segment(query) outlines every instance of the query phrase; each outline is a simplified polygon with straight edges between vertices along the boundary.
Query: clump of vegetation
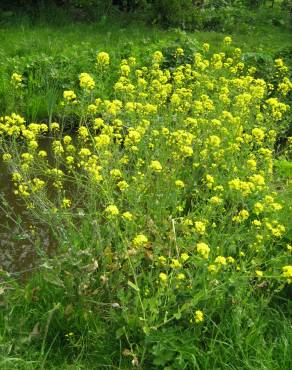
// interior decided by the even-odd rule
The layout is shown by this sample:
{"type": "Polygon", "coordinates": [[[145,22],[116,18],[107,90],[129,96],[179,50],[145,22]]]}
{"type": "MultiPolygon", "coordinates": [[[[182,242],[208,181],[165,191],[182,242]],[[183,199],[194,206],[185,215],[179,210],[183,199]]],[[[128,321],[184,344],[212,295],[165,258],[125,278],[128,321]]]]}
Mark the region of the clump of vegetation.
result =
{"type": "MultiPolygon", "coordinates": [[[[190,60],[189,51],[178,47],[167,56],[156,50],[146,65],[139,65],[134,56],[121,60],[119,67],[114,69],[111,95],[106,98],[103,88],[112,68],[110,55],[104,51],[97,54],[93,73],[79,73],[78,89],[64,89],[60,109],[62,113],[59,122],[41,123],[28,122],[15,113],[0,118],[0,149],[2,158],[12,178],[15,195],[25,207],[33,223],[49,229],[58,244],[57,256],[46,261],[24,287],[5,276],[2,295],[1,326],[5,328],[0,342],[6,353],[2,358],[2,367],[12,368],[59,367],[78,362],[85,368],[106,366],[169,369],[196,368],[252,368],[289,369],[289,313],[288,296],[292,277],[291,254],[291,198],[287,196],[291,182],[288,161],[291,154],[292,139],[287,136],[289,106],[286,99],[292,88],[285,62],[279,58],[273,62],[273,83],[257,77],[257,67],[244,65],[240,48],[233,47],[231,37],[225,37],[220,52],[214,52],[208,43],[201,44],[190,60]],[[285,145],[277,149],[278,137],[285,137],[285,145]]],[[[16,93],[25,88],[22,74],[12,73],[11,80],[16,93]]]]}
{"type": "Polygon", "coordinates": [[[16,14],[23,14],[24,11],[28,14],[32,21],[39,20],[47,20],[53,23],[57,23],[66,19],[70,18],[76,21],[98,21],[114,14],[121,13],[125,14],[133,13],[145,21],[158,24],[169,27],[177,26],[188,29],[203,29],[229,31],[238,27],[243,31],[255,23],[274,24],[285,26],[291,24],[291,1],[287,0],[282,1],[232,0],[140,0],[48,0],[29,1],[15,0],[3,0],[0,6],[4,10],[2,16],[4,22],[12,18],[16,14]]]}

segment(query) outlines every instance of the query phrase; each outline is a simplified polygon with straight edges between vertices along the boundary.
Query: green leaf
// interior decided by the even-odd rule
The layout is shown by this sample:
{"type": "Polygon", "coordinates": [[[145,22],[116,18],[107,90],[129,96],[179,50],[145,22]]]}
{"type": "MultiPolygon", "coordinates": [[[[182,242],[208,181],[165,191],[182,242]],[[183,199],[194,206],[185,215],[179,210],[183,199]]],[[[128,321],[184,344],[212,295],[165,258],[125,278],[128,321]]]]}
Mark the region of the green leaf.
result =
{"type": "Polygon", "coordinates": [[[125,330],[124,332],[124,327],[122,327],[116,330],[116,339],[120,339],[124,334],[125,330]]]}
{"type": "Polygon", "coordinates": [[[150,328],[146,326],[143,326],[143,330],[146,335],[149,335],[150,333],[150,328]]]}
{"type": "Polygon", "coordinates": [[[175,318],[175,319],[179,320],[180,319],[182,315],[181,316],[181,312],[178,312],[173,315],[175,318]]]}
{"type": "Polygon", "coordinates": [[[137,291],[140,291],[139,287],[132,282],[130,281],[127,282],[130,287],[137,291]]]}

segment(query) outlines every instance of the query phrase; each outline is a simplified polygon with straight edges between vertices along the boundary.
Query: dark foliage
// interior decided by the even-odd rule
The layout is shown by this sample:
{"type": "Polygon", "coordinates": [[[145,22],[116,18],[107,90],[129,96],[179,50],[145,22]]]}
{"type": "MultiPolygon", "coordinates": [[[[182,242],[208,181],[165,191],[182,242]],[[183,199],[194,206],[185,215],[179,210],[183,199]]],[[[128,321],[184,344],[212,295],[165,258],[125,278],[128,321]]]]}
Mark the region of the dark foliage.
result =
{"type": "MultiPolygon", "coordinates": [[[[27,15],[32,19],[55,18],[55,14],[62,14],[74,20],[87,20],[96,21],[117,12],[129,13],[130,12],[135,12],[140,14],[144,20],[153,23],[158,23],[167,26],[176,26],[188,29],[200,29],[228,31],[228,22],[235,26],[237,22],[238,16],[249,17],[246,13],[250,11],[254,12],[256,8],[261,9],[266,8],[276,8],[276,3],[274,1],[260,0],[2,0],[0,3],[0,20],[6,17],[10,17],[19,13],[27,15]]],[[[285,23],[291,23],[292,15],[292,0],[283,0],[280,4],[282,8],[282,18],[273,18],[273,21],[281,25],[285,23]]],[[[277,8],[279,8],[279,3],[277,3],[277,8]]]]}

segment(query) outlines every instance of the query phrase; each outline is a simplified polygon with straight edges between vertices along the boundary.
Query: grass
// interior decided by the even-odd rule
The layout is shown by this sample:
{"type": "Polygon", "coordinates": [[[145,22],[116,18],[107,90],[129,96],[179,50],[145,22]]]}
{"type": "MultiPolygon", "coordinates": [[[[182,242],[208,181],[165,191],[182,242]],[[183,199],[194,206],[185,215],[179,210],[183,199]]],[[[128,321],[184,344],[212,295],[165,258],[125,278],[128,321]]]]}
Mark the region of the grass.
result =
{"type": "MultiPolygon", "coordinates": [[[[104,21],[97,24],[31,25],[8,26],[1,29],[0,64],[1,79],[0,100],[1,116],[15,112],[24,116],[28,122],[45,122],[51,124],[50,139],[40,126],[21,127],[20,134],[10,135],[8,129],[20,126],[21,118],[3,118],[0,137],[0,153],[10,174],[17,172],[13,187],[18,193],[15,199],[26,208],[26,215],[33,225],[27,231],[38,249],[42,249],[42,240],[35,238],[39,229],[50,230],[58,247],[58,255],[43,259],[30,278],[21,282],[19,274],[1,272],[0,299],[0,369],[129,369],[135,367],[143,369],[233,369],[290,370],[291,326],[291,287],[282,267],[291,265],[291,140],[287,139],[289,112],[281,105],[266,102],[268,95],[256,82],[245,84],[247,69],[239,73],[237,82],[228,67],[200,69],[200,60],[195,64],[201,75],[189,80],[187,71],[180,69],[198,49],[211,61],[213,52],[224,51],[231,56],[235,47],[222,44],[223,32],[184,32],[151,27],[123,18],[114,22],[104,21]],[[134,71],[144,65],[149,66],[143,77],[147,82],[146,97],[131,92],[128,82],[138,88],[134,71]],[[121,73],[129,73],[119,65],[121,60],[132,56],[137,57],[137,66],[128,60],[130,71],[125,90],[113,89],[121,73]],[[79,85],[78,75],[85,71],[94,76],[95,87],[91,89],[79,85]],[[100,51],[110,52],[111,66],[95,67],[96,55],[100,51]],[[24,89],[14,89],[9,80],[13,72],[21,73],[25,80],[24,89]],[[63,99],[63,91],[73,89],[79,99],[76,105],[63,99]],[[161,49],[165,55],[164,68],[156,70],[161,55],[152,53],[161,49]],[[153,77],[159,78],[170,75],[171,91],[162,78],[159,86],[153,77]],[[43,149],[43,140],[49,159],[38,155],[37,144],[43,149]],[[173,53],[182,43],[185,55],[174,58],[173,53]],[[283,146],[275,153],[276,137],[282,137],[283,146]],[[132,101],[138,101],[144,109],[132,110],[132,101]],[[202,42],[211,43],[211,52],[203,51],[202,42]],[[122,109],[115,100],[109,107],[108,98],[123,101],[122,109]],[[55,173],[52,169],[63,170],[64,177],[55,173]],[[251,103],[244,101],[246,94],[250,95],[251,103]],[[53,129],[56,118],[60,124],[53,129]],[[134,218],[124,216],[130,211],[134,218]],[[263,209],[257,212],[259,202],[263,209]]],[[[260,24],[241,32],[239,27],[231,34],[236,46],[242,47],[244,57],[254,52],[268,59],[263,69],[263,77],[276,86],[272,96],[288,105],[290,96],[276,92],[284,72],[274,67],[273,56],[289,46],[291,32],[283,26],[266,27],[260,24]]],[[[242,59],[235,56],[235,64],[242,59]]]]}

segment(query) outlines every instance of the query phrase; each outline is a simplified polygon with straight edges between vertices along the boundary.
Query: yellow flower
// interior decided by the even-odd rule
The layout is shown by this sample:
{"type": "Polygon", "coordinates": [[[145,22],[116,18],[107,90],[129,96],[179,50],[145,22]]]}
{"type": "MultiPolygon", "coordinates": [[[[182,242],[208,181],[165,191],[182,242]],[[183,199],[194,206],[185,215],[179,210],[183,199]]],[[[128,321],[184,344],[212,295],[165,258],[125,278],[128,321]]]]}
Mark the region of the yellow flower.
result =
{"type": "Polygon", "coordinates": [[[232,220],[236,222],[241,223],[248,219],[249,215],[249,212],[248,211],[244,209],[245,210],[241,210],[237,215],[232,218],[232,220]]]}
{"type": "Polygon", "coordinates": [[[97,110],[97,109],[96,105],[92,104],[88,105],[87,109],[88,113],[93,115],[96,114],[97,110]]]}
{"type": "Polygon", "coordinates": [[[246,160],[248,161],[246,162],[248,167],[251,171],[255,171],[257,166],[257,164],[256,160],[252,159],[248,159],[250,160],[246,160]]]}
{"type": "Polygon", "coordinates": [[[75,95],[74,91],[70,90],[67,90],[63,92],[63,95],[64,99],[68,101],[68,102],[72,102],[76,100],[76,93],[75,95]]]}
{"type": "Polygon", "coordinates": [[[253,220],[252,223],[254,226],[258,228],[261,227],[261,223],[262,225],[261,221],[257,220],[253,220]]]}
{"type": "Polygon", "coordinates": [[[80,87],[86,90],[90,90],[94,89],[95,85],[95,83],[92,77],[87,73],[82,73],[79,75],[80,87]]]}
{"type": "Polygon", "coordinates": [[[162,283],[166,283],[168,279],[168,277],[165,273],[161,272],[159,275],[159,277],[162,282],[162,283]]]}
{"type": "Polygon", "coordinates": [[[218,256],[217,258],[216,256],[215,263],[216,263],[220,265],[226,265],[227,261],[226,263],[226,258],[222,256],[218,256]]]}
{"type": "Polygon", "coordinates": [[[283,271],[282,275],[287,278],[287,282],[290,284],[292,281],[292,265],[289,265],[282,267],[282,271],[283,271]]]}
{"type": "Polygon", "coordinates": [[[195,231],[199,234],[202,235],[205,233],[206,229],[206,227],[204,223],[200,221],[195,221],[194,226],[195,231]]]}
{"type": "Polygon", "coordinates": [[[132,213],[131,213],[127,211],[122,214],[122,218],[127,221],[131,221],[133,218],[133,217],[132,213]]]}
{"type": "Polygon", "coordinates": [[[172,259],[171,262],[170,267],[173,268],[179,268],[181,267],[181,263],[176,259],[172,259]]]}
{"type": "Polygon", "coordinates": [[[73,164],[74,162],[74,157],[70,156],[67,156],[66,158],[66,162],[69,166],[73,164]]]}
{"type": "Polygon", "coordinates": [[[118,188],[122,191],[126,190],[129,186],[127,182],[125,181],[121,181],[117,183],[118,188]]]}
{"type": "Polygon", "coordinates": [[[55,122],[52,122],[50,127],[52,131],[59,131],[60,127],[59,123],[55,122]]]}
{"type": "Polygon", "coordinates": [[[203,49],[207,52],[209,51],[210,45],[208,43],[204,43],[203,45],[203,49]]]}
{"type": "Polygon", "coordinates": [[[21,75],[17,73],[13,73],[11,77],[11,83],[17,88],[22,87],[23,78],[22,75],[21,75]]]}
{"type": "Polygon", "coordinates": [[[64,198],[62,201],[62,208],[69,208],[71,205],[71,201],[70,199],[64,198]]]}
{"type": "Polygon", "coordinates": [[[181,48],[177,48],[176,51],[176,56],[183,56],[184,54],[184,50],[181,48]]]}
{"type": "Polygon", "coordinates": [[[184,182],[180,180],[176,180],[175,183],[176,187],[180,188],[184,188],[185,186],[184,182]]]}
{"type": "Polygon", "coordinates": [[[162,62],[164,57],[163,56],[162,52],[160,51],[156,51],[155,53],[154,51],[153,58],[153,62],[157,63],[161,63],[162,62]]]}
{"type": "Polygon", "coordinates": [[[180,255],[182,261],[185,262],[189,259],[189,255],[186,253],[182,253],[181,256],[180,255]]]}
{"type": "Polygon", "coordinates": [[[235,259],[233,257],[229,256],[228,256],[226,260],[227,260],[227,263],[234,264],[235,263],[235,259]]]}
{"type": "Polygon", "coordinates": [[[98,136],[94,137],[95,143],[98,148],[100,148],[108,146],[110,144],[111,140],[110,136],[106,134],[101,134],[98,136]]]}
{"type": "Polygon", "coordinates": [[[21,157],[25,162],[31,162],[33,159],[34,158],[32,154],[25,152],[27,153],[23,153],[22,152],[21,157]]]}
{"type": "Polygon", "coordinates": [[[114,205],[112,204],[107,207],[106,206],[105,212],[107,213],[108,217],[114,217],[118,215],[119,215],[119,209],[114,205]]]}
{"type": "Polygon", "coordinates": [[[205,176],[205,178],[207,187],[210,188],[212,188],[215,181],[213,176],[212,176],[208,174],[205,176]]]}
{"type": "Polygon", "coordinates": [[[229,45],[232,43],[232,38],[230,36],[226,36],[223,40],[224,44],[229,45]]]}
{"type": "Polygon", "coordinates": [[[20,182],[22,180],[22,176],[19,172],[16,172],[12,173],[12,180],[15,182],[20,182]]]}
{"type": "Polygon", "coordinates": [[[194,319],[195,323],[200,323],[204,321],[204,313],[200,310],[196,310],[194,314],[194,319]]]}
{"type": "Polygon", "coordinates": [[[162,265],[166,265],[167,259],[163,256],[159,256],[158,259],[159,263],[162,265]]]}
{"type": "Polygon", "coordinates": [[[211,202],[209,203],[216,205],[220,205],[223,201],[220,197],[216,196],[212,196],[214,197],[211,197],[209,201],[211,202]]]}
{"type": "Polygon", "coordinates": [[[212,264],[211,263],[208,267],[208,271],[211,273],[216,272],[217,268],[216,265],[212,264]]]}
{"type": "Polygon", "coordinates": [[[251,182],[259,188],[263,187],[265,184],[265,179],[262,175],[258,174],[253,174],[255,175],[250,176],[250,178],[249,178],[251,182]]]}
{"type": "Polygon", "coordinates": [[[256,215],[258,215],[264,211],[264,205],[262,203],[258,202],[257,201],[254,205],[253,210],[256,215]]]}
{"type": "Polygon", "coordinates": [[[148,239],[145,235],[141,234],[138,234],[133,240],[133,242],[134,246],[139,247],[144,245],[148,243],[148,239]]]}
{"type": "Polygon", "coordinates": [[[255,128],[252,130],[252,134],[256,140],[256,141],[260,142],[264,139],[265,135],[264,131],[260,128],[255,128]]]}
{"type": "Polygon", "coordinates": [[[24,197],[25,198],[29,197],[30,195],[30,193],[28,191],[28,186],[24,184],[20,184],[18,187],[18,190],[15,191],[15,194],[19,194],[19,195],[24,197]]]}
{"type": "Polygon", "coordinates": [[[193,151],[192,147],[188,145],[185,145],[180,148],[180,149],[183,156],[187,158],[187,157],[191,157],[193,155],[193,151]]]}
{"type": "Polygon", "coordinates": [[[59,140],[55,140],[54,142],[53,140],[52,147],[53,152],[56,156],[58,155],[62,155],[60,154],[64,153],[64,149],[61,142],[59,140]]]}
{"type": "Polygon", "coordinates": [[[103,127],[105,123],[103,119],[101,118],[97,118],[95,119],[94,120],[93,127],[96,131],[97,130],[103,127]]]}
{"type": "Polygon", "coordinates": [[[89,132],[87,128],[88,127],[82,126],[80,126],[78,130],[78,134],[80,138],[85,139],[89,136],[89,132]]]}
{"type": "Polygon", "coordinates": [[[30,140],[27,145],[28,148],[32,150],[35,150],[39,145],[37,141],[35,140],[30,140]]]}
{"type": "Polygon", "coordinates": [[[263,271],[259,270],[256,270],[255,272],[257,277],[263,277],[263,271]]]}
{"type": "Polygon", "coordinates": [[[121,178],[122,176],[122,174],[120,170],[118,169],[113,169],[110,171],[110,175],[115,178],[121,178]]]}
{"type": "Polygon", "coordinates": [[[177,275],[177,279],[180,280],[184,280],[185,278],[185,274],[184,273],[180,273],[177,275]]]}
{"type": "Polygon", "coordinates": [[[241,54],[241,49],[239,48],[235,48],[234,53],[235,56],[239,57],[241,54]]]}
{"type": "Polygon", "coordinates": [[[78,154],[82,157],[87,157],[91,155],[91,151],[87,148],[81,148],[78,154]]]}
{"type": "Polygon", "coordinates": [[[72,140],[71,136],[67,135],[65,135],[63,139],[64,144],[66,145],[70,144],[72,140]]]}
{"type": "Polygon", "coordinates": [[[128,63],[131,65],[136,65],[136,58],[134,57],[129,57],[128,59],[128,63]]]}
{"type": "Polygon", "coordinates": [[[66,151],[72,153],[74,153],[76,150],[77,149],[73,146],[75,145],[70,144],[66,147],[66,151]]]}
{"type": "Polygon", "coordinates": [[[200,242],[196,244],[197,251],[203,258],[208,259],[210,251],[210,250],[209,246],[206,243],[200,242]]]}
{"type": "Polygon", "coordinates": [[[3,161],[8,162],[6,161],[10,161],[12,157],[11,154],[7,153],[4,153],[2,156],[3,161]]]}
{"type": "Polygon", "coordinates": [[[122,64],[120,68],[122,76],[124,76],[128,77],[128,76],[130,73],[131,69],[129,65],[124,64],[123,66],[122,64]]]}
{"type": "Polygon", "coordinates": [[[158,172],[158,173],[162,171],[162,166],[159,161],[155,160],[153,162],[152,160],[149,166],[149,168],[153,170],[154,172],[158,172]]]}
{"type": "Polygon", "coordinates": [[[219,147],[221,142],[221,140],[218,136],[214,135],[211,135],[209,138],[209,142],[211,146],[215,147],[219,147]]]}
{"type": "Polygon", "coordinates": [[[110,57],[108,53],[104,52],[99,52],[97,55],[96,60],[97,58],[97,64],[100,66],[104,67],[109,65],[110,63],[110,57]]]}

